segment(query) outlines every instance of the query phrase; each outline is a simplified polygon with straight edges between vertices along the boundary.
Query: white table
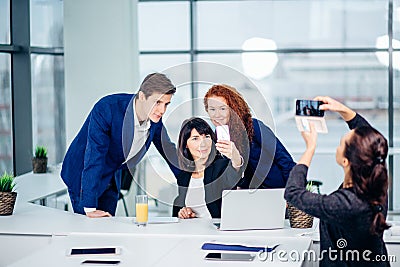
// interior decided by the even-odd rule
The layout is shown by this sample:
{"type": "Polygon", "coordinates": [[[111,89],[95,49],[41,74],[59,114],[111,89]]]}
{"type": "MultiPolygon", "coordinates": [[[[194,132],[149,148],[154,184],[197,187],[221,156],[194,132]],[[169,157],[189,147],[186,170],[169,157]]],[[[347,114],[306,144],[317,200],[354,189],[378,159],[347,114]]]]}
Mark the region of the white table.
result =
{"type": "MultiPolygon", "coordinates": [[[[303,250],[310,248],[318,255],[319,247],[318,241],[319,237],[315,229],[294,229],[287,227],[279,230],[249,231],[221,231],[216,229],[210,220],[204,219],[198,219],[182,220],[178,223],[164,224],[150,224],[145,227],[138,227],[133,224],[133,218],[119,217],[92,219],[85,216],[28,203],[19,203],[13,216],[0,217],[0,249],[3,255],[0,259],[0,266],[23,266],[28,262],[40,263],[44,267],[48,263],[52,263],[49,258],[54,258],[58,265],[70,263],[72,267],[77,262],[68,260],[64,257],[66,249],[72,246],[77,246],[94,244],[105,245],[112,241],[114,245],[126,246],[130,250],[137,250],[137,244],[144,239],[154,240],[149,244],[155,247],[161,246],[158,252],[163,254],[163,259],[160,263],[179,261],[183,257],[182,264],[192,260],[195,266],[216,264],[203,260],[205,253],[200,248],[204,242],[213,240],[238,242],[245,240],[260,240],[275,243],[290,244],[287,248],[280,246],[279,248],[290,250],[294,249],[303,250]],[[169,244],[176,244],[173,251],[169,244]],[[285,238],[288,242],[277,241],[285,238]],[[166,239],[168,245],[163,245],[166,239]],[[51,256],[44,257],[46,253],[51,256]],[[193,254],[194,259],[190,259],[193,254]]],[[[389,231],[385,236],[389,254],[400,257],[400,238],[389,236],[389,231]]],[[[157,266],[151,259],[138,260],[145,266],[147,264],[157,266]]],[[[299,262],[279,262],[273,264],[296,266],[299,262]]],[[[150,251],[139,249],[141,257],[150,251]]],[[[309,262],[307,266],[317,266],[316,262],[309,262]]],[[[124,260],[129,263],[129,253],[124,260]]],[[[391,266],[399,266],[398,261],[391,266]]],[[[262,264],[257,261],[251,264],[262,264]]]]}
{"type": "MultiPolygon", "coordinates": [[[[197,266],[219,266],[224,263],[204,260],[204,256],[209,252],[201,249],[202,243],[210,241],[210,238],[199,236],[164,236],[161,238],[156,235],[148,236],[91,234],[87,235],[83,234],[53,237],[52,243],[33,254],[9,265],[13,267],[19,267],[32,266],[32,262],[39,266],[79,266],[82,261],[86,259],[117,259],[121,261],[120,266],[174,266],[178,267],[197,266]],[[83,256],[66,256],[66,252],[73,247],[98,247],[101,246],[114,246],[121,247],[121,255],[83,256]]],[[[310,246],[311,242],[310,238],[276,237],[266,239],[258,237],[249,238],[245,237],[221,237],[217,241],[226,242],[252,242],[256,241],[268,244],[280,244],[277,250],[290,252],[294,250],[301,251],[305,250],[310,246]]],[[[266,259],[257,257],[251,263],[252,266],[264,266],[267,264],[271,266],[301,266],[302,261],[294,261],[287,257],[288,261],[275,255],[268,258],[265,262],[259,259],[266,259]]],[[[227,265],[232,266],[249,266],[249,262],[223,262],[227,265]]]]}
{"type": "MultiPolygon", "coordinates": [[[[65,257],[65,250],[73,246],[92,245],[114,245],[123,246],[126,253],[121,254],[122,266],[133,266],[132,264],[144,266],[164,266],[169,265],[180,266],[221,265],[221,262],[213,262],[202,260],[206,253],[199,248],[203,243],[212,240],[236,242],[250,240],[256,240],[282,244],[279,249],[292,250],[290,249],[302,250],[312,248],[318,255],[319,247],[319,235],[314,225],[314,229],[291,229],[287,223],[285,229],[257,231],[218,231],[208,219],[198,219],[182,220],[178,223],[166,224],[150,224],[145,227],[138,227],[133,224],[133,218],[119,217],[93,219],[73,213],[29,203],[44,199],[57,194],[66,193],[66,187],[59,176],[58,172],[43,174],[34,174],[30,173],[17,178],[18,185],[17,189],[18,195],[14,215],[0,217],[0,250],[3,254],[0,258],[0,266],[78,266],[82,259],[65,257]]],[[[387,231],[385,238],[389,254],[397,256],[398,260],[391,265],[400,267],[400,236],[391,236],[387,231]]],[[[297,261],[287,262],[276,261],[272,263],[255,260],[252,265],[270,265],[300,266],[301,262],[297,261]]],[[[249,263],[229,263],[229,265],[243,265],[249,263]]],[[[307,266],[318,265],[314,262],[310,262],[307,266]]]]}
{"type": "Polygon", "coordinates": [[[188,235],[195,236],[272,236],[280,237],[285,236],[289,237],[299,236],[303,233],[313,231],[310,229],[291,229],[287,223],[285,229],[269,230],[235,231],[221,231],[216,229],[209,219],[198,219],[182,220],[178,223],[164,224],[150,224],[146,227],[135,227],[132,217],[113,217],[92,219],[82,215],[42,206],[29,203],[17,203],[13,216],[8,216],[0,217],[0,234],[40,235],[45,235],[49,236],[56,235],[66,235],[76,233],[94,233],[115,234],[138,235],[179,236],[184,236],[188,235]]]}
{"type": "Polygon", "coordinates": [[[67,194],[67,187],[63,182],[60,176],[60,169],[54,168],[50,172],[46,173],[36,174],[31,172],[18,176],[15,178],[17,197],[17,201],[22,202],[38,202],[42,205],[46,206],[46,199],[49,197],[57,197],[61,195],[67,194]]]}

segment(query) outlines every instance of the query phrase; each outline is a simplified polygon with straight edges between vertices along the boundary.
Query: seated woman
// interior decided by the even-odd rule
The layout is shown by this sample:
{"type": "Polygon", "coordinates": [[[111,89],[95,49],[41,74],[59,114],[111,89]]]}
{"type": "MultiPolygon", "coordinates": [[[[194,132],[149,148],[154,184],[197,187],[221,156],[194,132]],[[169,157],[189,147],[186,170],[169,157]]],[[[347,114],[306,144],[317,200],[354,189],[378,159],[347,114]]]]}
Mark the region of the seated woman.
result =
{"type": "Polygon", "coordinates": [[[215,126],[222,125],[228,125],[231,136],[231,140],[236,144],[240,154],[244,157],[245,165],[244,179],[240,181],[239,188],[284,188],[292,168],[296,164],[289,153],[284,146],[271,130],[270,128],[261,121],[252,117],[249,107],[240,93],[234,88],[230,86],[222,84],[218,84],[211,87],[204,96],[204,104],[206,112],[208,113],[212,122],[215,126]]]}
{"type": "Polygon", "coordinates": [[[383,231],[390,227],[386,224],[387,204],[388,174],[385,161],[387,157],[388,149],[387,141],[382,134],[370,126],[366,120],[344,105],[328,97],[318,97],[314,99],[322,101],[326,104],[321,105],[321,109],[335,111],[339,113],[352,130],[343,136],[336,151],[336,162],[344,169],[344,180],[339,189],[328,195],[321,195],[312,193],[306,190],[306,176],[316,147],[317,135],[314,126],[310,125],[310,132],[301,132],[306,144],[306,150],[297,164],[290,173],[285,192],[285,199],[294,206],[313,216],[320,218],[320,248],[322,260],[319,266],[389,266],[389,262],[375,261],[375,256],[379,255],[387,258],[387,251],[383,239],[383,231]],[[329,251],[333,251],[335,258],[329,256],[329,251]],[[342,252],[342,259],[338,256],[342,252]]]}
{"type": "MultiPolygon", "coordinates": [[[[213,218],[220,218],[221,214],[221,199],[223,190],[234,188],[241,177],[242,157],[238,154],[232,153],[232,149],[221,149],[217,151],[215,146],[216,138],[215,134],[207,122],[200,118],[192,118],[183,122],[179,137],[179,148],[178,155],[180,167],[183,170],[177,177],[179,196],[174,200],[173,215],[183,219],[198,217],[213,218]],[[224,155],[224,159],[218,152],[224,155]]],[[[228,141],[218,141],[218,143],[223,143],[226,148],[228,143],[234,149],[235,143],[228,141]]]]}

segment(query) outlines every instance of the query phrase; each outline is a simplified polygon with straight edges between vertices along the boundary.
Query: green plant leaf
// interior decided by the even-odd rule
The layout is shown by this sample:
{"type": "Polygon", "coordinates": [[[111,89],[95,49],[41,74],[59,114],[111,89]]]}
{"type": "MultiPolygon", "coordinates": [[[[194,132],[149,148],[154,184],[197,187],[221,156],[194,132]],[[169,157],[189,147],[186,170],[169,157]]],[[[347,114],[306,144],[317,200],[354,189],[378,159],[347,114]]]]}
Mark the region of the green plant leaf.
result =
{"type": "Polygon", "coordinates": [[[315,186],[314,188],[312,181],[308,181],[306,185],[306,190],[312,192],[316,191],[315,190],[315,186]]]}
{"type": "Polygon", "coordinates": [[[0,192],[11,192],[13,191],[15,187],[14,176],[10,173],[4,172],[4,173],[0,178],[0,192]]]}
{"type": "Polygon", "coordinates": [[[35,150],[35,154],[34,157],[37,158],[47,158],[47,149],[43,146],[36,146],[35,150]]]}

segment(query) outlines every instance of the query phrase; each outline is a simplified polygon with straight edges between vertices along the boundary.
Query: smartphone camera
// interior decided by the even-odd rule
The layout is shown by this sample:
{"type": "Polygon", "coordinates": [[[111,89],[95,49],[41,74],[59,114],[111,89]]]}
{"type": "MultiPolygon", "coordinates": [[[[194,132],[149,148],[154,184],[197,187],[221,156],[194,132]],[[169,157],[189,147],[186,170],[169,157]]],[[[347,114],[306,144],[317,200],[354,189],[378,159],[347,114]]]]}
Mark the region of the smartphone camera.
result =
{"type": "Polygon", "coordinates": [[[324,104],[323,103],[322,101],[306,100],[296,100],[296,115],[299,116],[304,116],[323,117],[324,115],[324,111],[320,109],[320,105],[324,104]]]}

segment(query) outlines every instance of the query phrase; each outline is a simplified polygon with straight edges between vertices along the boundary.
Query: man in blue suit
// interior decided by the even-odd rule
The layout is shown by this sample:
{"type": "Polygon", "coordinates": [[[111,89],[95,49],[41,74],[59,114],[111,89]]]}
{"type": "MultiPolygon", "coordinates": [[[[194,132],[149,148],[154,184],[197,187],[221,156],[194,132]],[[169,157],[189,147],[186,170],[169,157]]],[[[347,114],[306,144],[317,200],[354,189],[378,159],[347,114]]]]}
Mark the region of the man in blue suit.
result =
{"type": "Polygon", "coordinates": [[[85,214],[89,217],[102,217],[115,215],[121,183],[121,177],[117,175],[118,171],[124,168],[132,169],[142,159],[152,142],[160,153],[167,161],[174,173],[178,173],[175,146],[170,140],[161,119],[167,108],[176,89],[170,80],[164,74],[154,73],[148,75],[143,81],[137,94],[117,94],[105,96],[96,103],[87,118],[82,127],[68,149],[62,165],[61,177],[67,186],[72,205],[75,213],[85,214]]]}

